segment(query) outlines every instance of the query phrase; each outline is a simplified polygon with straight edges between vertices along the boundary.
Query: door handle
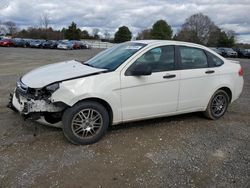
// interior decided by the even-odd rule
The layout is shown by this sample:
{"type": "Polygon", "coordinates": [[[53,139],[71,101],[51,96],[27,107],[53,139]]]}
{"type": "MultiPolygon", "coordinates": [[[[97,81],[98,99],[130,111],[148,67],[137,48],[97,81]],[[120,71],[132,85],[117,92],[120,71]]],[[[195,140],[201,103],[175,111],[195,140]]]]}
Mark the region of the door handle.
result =
{"type": "Polygon", "coordinates": [[[176,77],[176,75],[174,74],[168,74],[162,77],[165,79],[168,79],[176,77]]]}
{"type": "Polygon", "coordinates": [[[212,74],[216,71],[213,70],[209,70],[204,73],[208,74],[212,74]]]}

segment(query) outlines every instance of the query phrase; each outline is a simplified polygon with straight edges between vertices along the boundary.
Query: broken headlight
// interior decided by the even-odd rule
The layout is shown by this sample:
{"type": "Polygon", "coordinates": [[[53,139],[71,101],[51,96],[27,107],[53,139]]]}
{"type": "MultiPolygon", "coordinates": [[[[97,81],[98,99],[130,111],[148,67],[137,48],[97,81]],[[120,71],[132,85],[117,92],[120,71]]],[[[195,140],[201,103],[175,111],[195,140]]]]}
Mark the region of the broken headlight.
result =
{"type": "Polygon", "coordinates": [[[59,83],[56,83],[46,86],[46,90],[50,91],[51,93],[55,91],[59,88],[59,83]]]}

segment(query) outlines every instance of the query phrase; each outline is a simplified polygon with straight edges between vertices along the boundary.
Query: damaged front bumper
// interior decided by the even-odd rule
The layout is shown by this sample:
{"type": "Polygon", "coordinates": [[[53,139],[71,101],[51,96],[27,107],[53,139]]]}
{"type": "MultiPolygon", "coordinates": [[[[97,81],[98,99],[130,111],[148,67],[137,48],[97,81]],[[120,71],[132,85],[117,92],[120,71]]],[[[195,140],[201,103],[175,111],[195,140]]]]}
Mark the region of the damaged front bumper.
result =
{"type": "Polygon", "coordinates": [[[49,100],[46,101],[42,99],[43,100],[35,100],[30,98],[26,98],[16,91],[15,91],[13,95],[12,102],[13,106],[20,112],[27,115],[27,114],[35,112],[58,112],[62,110],[60,107],[56,107],[52,102],[51,104],[49,100]]]}
{"type": "Polygon", "coordinates": [[[48,99],[38,99],[40,100],[30,98],[29,96],[25,96],[25,94],[21,93],[16,89],[15,89],[13,94],[10,94],[9,104],[6,106],[13,110],[19,112],[25,119],[28,118],[30,119],[39,121],[39,122],[44,124],[51,125],[59,122],[60,118],[61,118],[59,114],[64,110],[66,106],[61,103],[53,103],[48,99]],[[56,120],[49,121],[53,118],[54,120],[56,117],[57,121],[54,121],[56,120]]]}

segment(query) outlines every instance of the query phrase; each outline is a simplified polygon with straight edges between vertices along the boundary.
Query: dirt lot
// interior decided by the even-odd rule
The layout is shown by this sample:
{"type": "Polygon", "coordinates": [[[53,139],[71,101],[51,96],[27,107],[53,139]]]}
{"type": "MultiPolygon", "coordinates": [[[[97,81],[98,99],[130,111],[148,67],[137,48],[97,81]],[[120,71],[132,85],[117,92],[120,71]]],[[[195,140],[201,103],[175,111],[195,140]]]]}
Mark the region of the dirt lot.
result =
{"type": "Polygon", "coordinates": [[[109,130],[108,134],[98,143],[88,146],[75,146],[66,141],[61,130],[41,125],[34,122],[25,121],[17,114],[6,108],[8,94],[14,86],[17,78],[22,74],[41,65],[71,59],[86,59],[100,51],[95,49],[90,50],[70,51],[6,48],[0,48],[0,187],[134,187],[250,187],[250,73],[250,60],[240,60],[245,72],[245,84],[243,93],[240,99],[233,103],[224,117],[216,121],[211,121],[203,118],[199,113],[195,113],[134,123],[119,125],[109,130]]]}

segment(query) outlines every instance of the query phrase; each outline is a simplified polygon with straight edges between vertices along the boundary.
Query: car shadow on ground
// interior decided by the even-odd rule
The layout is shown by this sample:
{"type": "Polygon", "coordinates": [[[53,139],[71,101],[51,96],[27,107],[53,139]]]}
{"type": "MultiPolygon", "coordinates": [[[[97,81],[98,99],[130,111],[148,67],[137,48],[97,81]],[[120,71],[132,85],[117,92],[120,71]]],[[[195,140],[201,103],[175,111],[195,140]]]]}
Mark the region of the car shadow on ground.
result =
{"type": "MultiPolygon", "coordinates": [[[[153,125],[156,124],[159,126],[165,126],[173,122],[177,123],[176,124],[180,123],[184,121],[190,121],[195,119],[198,120],[206,120],[201,112],[196,112],[192,113],[177,115],[165,117],[156,118],[145,120],[134,121],[126,123],[121,123],[116,125],[110,126],[109,125],[108,132],[110,133],[118,131],[123,129],[142,128],[148,127],[153,125]]],[[[62,131],[62,129],[57,127],[53,127],[48,125],[44,125],[39,123],[32,120],[26,119],[25,121],[23,118],[23,123],[25,127],[26,131],[33,132],[33,135],[36,136],[41,133],[50,131],[53,132],[57,132],[62,131]]]]}
{"type": "Polygon", "coordinates": [[[115,125],[109,127],[109,132],[111,132],[123,129],[137,128],[141,128],[149,126],[152,126],[153,124],[157,124],[165,126],[170,123],[172,122],[176,122],[176,123],[185,121],[186,120],[190,120],[194,118],[197,119],[206,119],[201,112],[193,112],[195,113],[191,113],[178,115],[163,117],[151,119],[136,121],[129,122],[127,123],[123,123],[115,125]]]}

